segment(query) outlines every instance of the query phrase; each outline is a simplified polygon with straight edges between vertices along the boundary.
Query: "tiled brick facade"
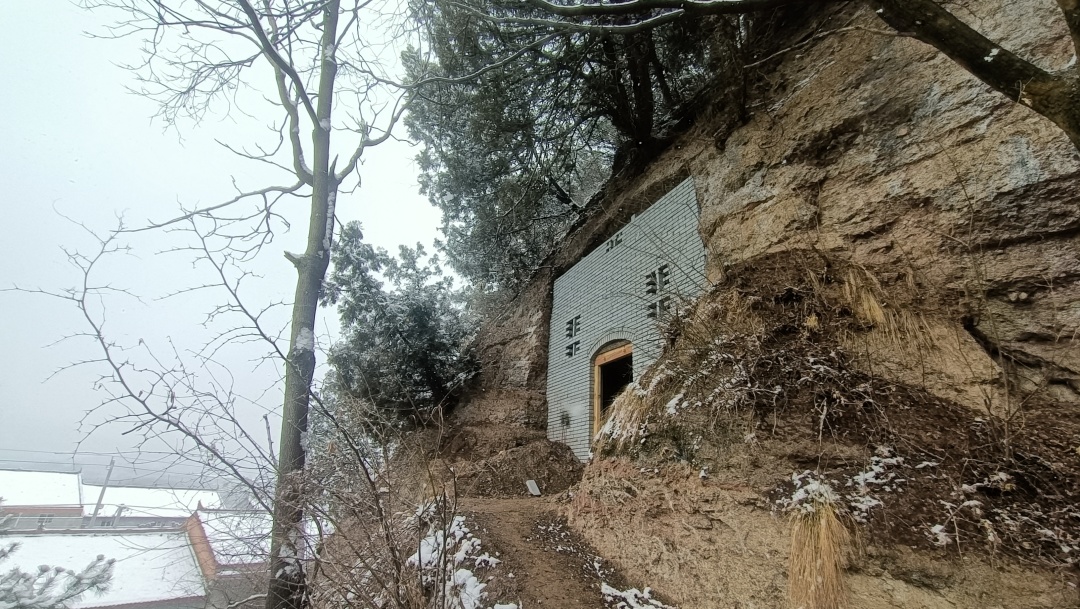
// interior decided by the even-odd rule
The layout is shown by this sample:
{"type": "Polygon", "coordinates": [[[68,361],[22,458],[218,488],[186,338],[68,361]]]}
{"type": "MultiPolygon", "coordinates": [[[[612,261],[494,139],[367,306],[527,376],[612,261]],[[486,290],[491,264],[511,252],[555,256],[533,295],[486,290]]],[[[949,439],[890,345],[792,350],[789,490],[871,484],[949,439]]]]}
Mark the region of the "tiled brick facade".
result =
{"type": "Polygon", "coordinates": [[[591,402],[592,360],[599,349],[614,340],[629,340],[633,345],[633,366],[635,380],[658,356],[661,348],[660,323],[667,308],[676,306],[680,300],[696,297],[705,285],[705,249],[698,232],[699,209],[692,180],[687,179],[633,219],[608,241],[587,255],[555,281],[549,339],[547,392],[548,404],[548,435],[551,440],[567,443],[581,460],[589,459],[593,427],[591,402]]]}

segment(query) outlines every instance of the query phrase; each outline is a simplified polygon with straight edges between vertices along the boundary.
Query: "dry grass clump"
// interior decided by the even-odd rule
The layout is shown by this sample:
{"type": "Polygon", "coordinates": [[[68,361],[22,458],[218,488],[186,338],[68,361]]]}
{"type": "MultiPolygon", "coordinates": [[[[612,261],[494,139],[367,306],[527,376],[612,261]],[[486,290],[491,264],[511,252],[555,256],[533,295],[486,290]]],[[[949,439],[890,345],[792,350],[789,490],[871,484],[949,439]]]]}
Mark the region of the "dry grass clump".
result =
{"type": "MultiPolygon", "coordinates": [[[[698,409],[708,421],[710,430],[715,431],[719,410],[732,409],[746,399],[745,370],[739,360],[761,346],[757,343],[764,330],[764,320],[754,309],[754,303],[733,290],[703,301],[666,321],[664,333],[670,341],[664,353],[654,366],[616,398],[603,425],[593,441],[594,454],[625,454],[642,448],[648,437],[659,433],[687,437],[679,440],[678,444],[687,444],[690,435],[699,436],[698,432],[683,432],[698,427],[697,419],[688,420],[681,426],[682,413],[676,414],[672,408],[698,409]]],[[[684,446],[674,451],[682,458],[688,457],[684,446]]]]}
{"type": "Polygon", "coordinates": [[[846,591],[843,580],[843,571],[848,562],[850,543],[850,534],[840,519],[835,501],[824,493],[797,507],[792,514],[792,542],[789,569],[789,595],[794,609],[843,609],[846,601],[846,591]]]}
{"type": "Polygon", "coordinates": [[[637,440],[647,423],[651,408],[645,392],[640,390],[636,386],[632,386],[619,395],[611,406],[608,419],[594,439],[593,447],[594,453],[601,454],[606,450],[618,452],[622,452],[637,440]]]}
{"type": "Polygon", "coordinates": [[[854,314],[861,322],[878,326],[884,325],[890,320],[884,308],[880,303],[877,296],[881,291],[881,286],[874,276],[863,268],[852,265],[848,270],[842,285],[842,293],[844,298],[850,305],[854,314]]]}
{"type": "MultiPolygon", "coordinates": [[[[852,265],[844,272],[840,292],[840,298],[867,332],[859,333],[870,346],[882,349],[894,349],[917,354],[934,346],[931,332],[923,316],[911,307],[886,306],[881,303],[893,301],[895,296],[886,291],[873,273],[862,266],[852,265]]],[[[816,277],[811,276],[811,282],[818,294],[823,294],[822,286],[816,277]]],[[[856,335],[850,331],[845,334],[849,342],[855,339],[856,335]]],[[[903,290],[909,292],[914,291],[910,284],[904,284],[903,290]]]]}

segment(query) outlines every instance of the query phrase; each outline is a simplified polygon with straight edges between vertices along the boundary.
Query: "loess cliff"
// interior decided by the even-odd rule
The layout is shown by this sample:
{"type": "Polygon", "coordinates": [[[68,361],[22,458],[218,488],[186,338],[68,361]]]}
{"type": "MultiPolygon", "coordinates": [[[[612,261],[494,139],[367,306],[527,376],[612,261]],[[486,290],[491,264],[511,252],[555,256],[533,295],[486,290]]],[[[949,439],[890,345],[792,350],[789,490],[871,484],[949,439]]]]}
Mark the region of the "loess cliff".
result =
{"type": "MultiPolygon", "coordinates": [[[[733,126],[723,109],[707,110],[639,175],[615,177],[562,247],[500,316],[487,322],[477,343],[484,370],[471,399],[453,414],[442,457],[457,463],[472,495],[520,495],[522,477],[539,478],[577,532],[634,581],[647,583],[680,607],[788,607],[799,558],[793,559],[793,506],[817,484],[827,485],[850,542],[838,541],[843,593],[849,607],[1077,607],[1080,544],[1080,162],[1076,149],[1052,123],[995,93],[939,53],[915,40],[848,27],[758,66],[745,120],[733,126]],[[547,352],[553,280],[686,175],[693,178],[700,207],[699,233],[706,247],[707,292],[667,320],[665,354],[614,404],[611,422],[583,471],[563,446],[545,440],[547,352]]],[[[1059,69],[1075,59],[1053,0],[1006,3],[970,2],[982,29],[1015,52],[1060,57],[1059,69]]],[[[818,15],[805,34],[853,24],[877,28],[870,10],[848,6],[818,15]]]]}

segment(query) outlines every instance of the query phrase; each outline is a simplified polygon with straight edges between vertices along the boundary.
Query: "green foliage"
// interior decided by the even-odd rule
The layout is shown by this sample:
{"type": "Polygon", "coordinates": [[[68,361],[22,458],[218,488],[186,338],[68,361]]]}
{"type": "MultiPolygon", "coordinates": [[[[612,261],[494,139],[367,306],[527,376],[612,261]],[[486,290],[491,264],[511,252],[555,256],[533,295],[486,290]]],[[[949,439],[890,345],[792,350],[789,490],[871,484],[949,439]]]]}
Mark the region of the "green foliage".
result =
{"type": "MultiPolygon", "coordinates": [[[[0,575],[0,607],[7,609],[65,609],[89,592],[103,593],[107,590],[112,579],[114,560],[98,555],[86,568],[79,572],[61,567],[51,567],[43,564],[32,571],[24,571],[14,568],[0,575]]],[[[0,561],[7,559],[18,549],[18,544],[12,543],[0,548],[0,561]]]]}
{"type": "Polygon", "coordinates": [[[517,287],[527,279],[563,235],[611,171],[648,156],[674,131],[693,97],[716,73],[740,67],[737,26],[723,18],[685,20],[653,30],[620,37],[596,32],[552,31],[534,21],[546,17],[526,3],[503,0],[469,0],[451,3],[431,2],[421,6],[421,22],[428,32],[430,50],[406,52],[404,60],[411,77],[427,83],[416,90],[406,124],[412,137],[425,146],[419,157],[422,189],[444,213],[445,251],[453,268],[485,292],[517,287]]]}
{"type": "Polygon", "coordinates": [[[334,251],[334,268],[323,299],[338,306],[344,339],[330,351],[329,361],[333,369],[331,392],[338,394],[338,400],[358,399],[374,408],[367,425],[398,424],[407,420],[421,424],[453,402],[462,384],[471,374],[473,363],[463,348],[470,332],[451,279],[443,275],[436,256],[428,257],[420,244],[413,248],[402,246],[396,258],[363,242],[359,224],[351,223],[344,228],[334,251]]]}

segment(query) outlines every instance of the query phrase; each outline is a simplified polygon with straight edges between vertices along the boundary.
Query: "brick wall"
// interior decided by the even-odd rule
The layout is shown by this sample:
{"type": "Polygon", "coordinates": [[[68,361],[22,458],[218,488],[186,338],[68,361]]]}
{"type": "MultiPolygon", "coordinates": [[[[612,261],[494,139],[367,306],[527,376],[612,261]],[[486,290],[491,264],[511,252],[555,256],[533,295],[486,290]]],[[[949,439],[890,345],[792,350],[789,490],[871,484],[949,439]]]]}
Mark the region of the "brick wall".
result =
{"type": "Polygon", "coordinates": [[[592,359],[601,347],[615,340],[629,340],[633,345],[633,366],[635,380],[658,357],[661,347],[660,325],[666,308],[676,307],[679,301],[697,296],[705,286],[705,250],[698,231],[699,208],[692,179],[687,179],[639,214],[614,235],[555,280],[549,338],[547,390],[548,406],[548,438],[567,443],[581,460],[589,459],[594,424],[591,403],[592,359]],[[648,293],[650,275],[659,281],[655,294],[648,293]]]}

